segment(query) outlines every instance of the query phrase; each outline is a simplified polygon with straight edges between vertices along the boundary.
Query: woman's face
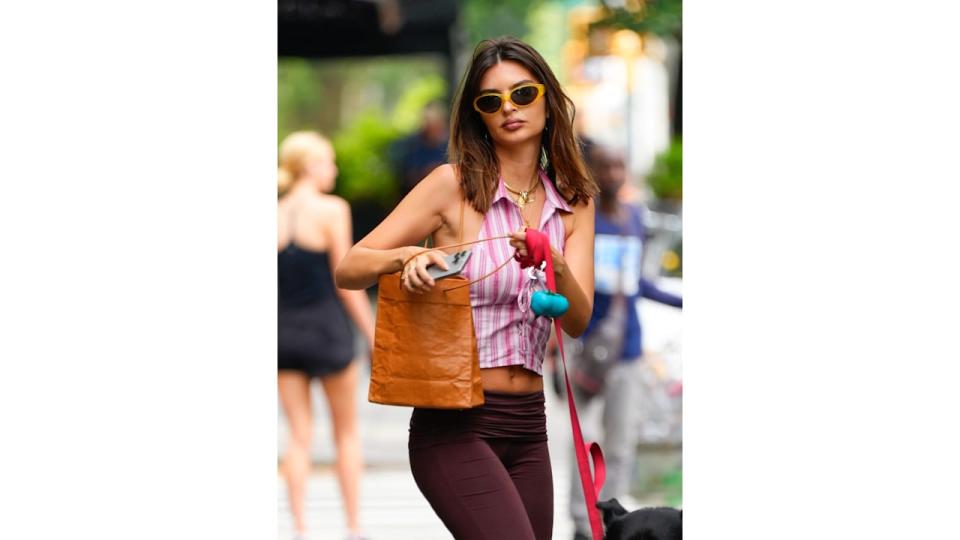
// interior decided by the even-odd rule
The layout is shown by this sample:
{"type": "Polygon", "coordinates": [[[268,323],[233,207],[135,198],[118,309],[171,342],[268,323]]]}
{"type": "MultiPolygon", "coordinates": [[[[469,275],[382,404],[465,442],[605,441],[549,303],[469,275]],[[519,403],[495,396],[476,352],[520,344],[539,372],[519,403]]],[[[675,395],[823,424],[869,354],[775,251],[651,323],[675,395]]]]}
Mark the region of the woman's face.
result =
{"type": "MultiPolygon", "coordinates": [[[[546,95],[524,107],[518,107],[508,100],[504,101],[500,111],[490,114],[475,112],[480,115],[492,139],[497,143],[510,145],[526,141],[532,138],[539,140],[546,122],[546,95]]],[[[491,91],[505,94],[526,83],[540,83],[527,68],[517,62],[506,60],[491,67],[482,75],[478,95],[491,91]]]]}
{"type": "Polygon", "coordinates": [[[338,172],[335,162],[335,155],[332,147],[328,144],[324,144],[317,152],[307,157],[304,163],[303,175],[303,179],[311,181],[317,186],[317,189],[323,192],[331,192],[335,184],[335,179],[338,172]]]}

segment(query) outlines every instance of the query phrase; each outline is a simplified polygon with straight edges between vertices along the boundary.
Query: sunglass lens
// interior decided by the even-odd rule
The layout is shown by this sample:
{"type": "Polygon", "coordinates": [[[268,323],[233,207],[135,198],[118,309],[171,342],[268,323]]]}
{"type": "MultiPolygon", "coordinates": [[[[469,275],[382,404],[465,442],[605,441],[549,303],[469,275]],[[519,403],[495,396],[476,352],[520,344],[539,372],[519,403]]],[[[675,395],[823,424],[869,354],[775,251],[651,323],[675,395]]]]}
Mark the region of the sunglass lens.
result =
{"type": "Polygon", "coordinates": [[[501,99],[499,96],[487,95],[477,99],[476,104],[480,110],[486,113],[493,113],[498,111],[501,107],[501,99]]]}
{"type": "Polygon", "coordinates": [[[534,86],[525,86],[515,89],[511,94],[511,100],[517,105],[527,105],[533,102],[536,98],[539,90],[534,86]]]}

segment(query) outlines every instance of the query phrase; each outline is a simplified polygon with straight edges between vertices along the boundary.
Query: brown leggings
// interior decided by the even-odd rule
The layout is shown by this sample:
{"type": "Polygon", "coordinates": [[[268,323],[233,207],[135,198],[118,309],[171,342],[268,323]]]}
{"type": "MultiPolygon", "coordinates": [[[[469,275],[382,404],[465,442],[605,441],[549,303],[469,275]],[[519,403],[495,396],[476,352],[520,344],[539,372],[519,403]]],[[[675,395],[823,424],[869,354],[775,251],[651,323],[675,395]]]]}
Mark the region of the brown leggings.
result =
{"type": "Polygon", "coordinates": [[[543,392],[519,395],[485,392],[485,404],[478,408],[460,411],[450,410],[414,409],[410,428],[409,451],[411,469],[418,487],[456,540],[548,540],[552,537],[553,517],[553,483],[546,435],[543,392]]]}

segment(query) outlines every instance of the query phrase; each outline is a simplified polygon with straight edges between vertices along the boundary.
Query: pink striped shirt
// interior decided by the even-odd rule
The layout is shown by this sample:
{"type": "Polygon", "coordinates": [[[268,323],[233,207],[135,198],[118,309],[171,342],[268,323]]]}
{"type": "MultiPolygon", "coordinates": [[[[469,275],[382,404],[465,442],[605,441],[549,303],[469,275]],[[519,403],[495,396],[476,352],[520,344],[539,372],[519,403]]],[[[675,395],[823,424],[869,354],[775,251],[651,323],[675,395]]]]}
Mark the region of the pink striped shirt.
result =
{"type": "MultiPolygon", "coordinates": [[[[542,375],[542,363],[546,344],[550,335],[551,321],[545,317],[536,317],[530,308],[530,294],[536,290],[546,289],[544,272],[528,268],[523,270],[515,259],[493,275],[470,286],[470,290],[473,318],[478,345],[479,365],[484,368],[518,365],[542,375]]],[[[479,239],[507,235],[521,228],[524,224],[519,208],[510,197],[501,177],[495,197],[482,223],[479,239]]],[[[559,211],[572,212],[571,207],[559,194],[545,173],[541,169],[540,173],[546,196],[538,229],[548,235],[551,245],[563,251],[565,244],[565,230],[559,211]]],[[[507,239],[502,239],[473,245],[473,253],[464,271],[464,276],[471,280],[485,275],[513,256],[515,250],[511,248],[507,239]]]]}

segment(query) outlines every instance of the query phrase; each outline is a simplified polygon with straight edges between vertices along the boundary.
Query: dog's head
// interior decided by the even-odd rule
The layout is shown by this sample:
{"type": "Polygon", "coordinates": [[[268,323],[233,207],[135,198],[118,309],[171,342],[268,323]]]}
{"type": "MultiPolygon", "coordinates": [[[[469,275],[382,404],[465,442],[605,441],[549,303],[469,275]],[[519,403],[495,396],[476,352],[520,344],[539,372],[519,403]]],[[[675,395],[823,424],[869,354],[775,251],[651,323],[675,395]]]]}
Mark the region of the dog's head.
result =
{"type": "Polygon", "coordinates": [[[606,531],[605,540],[682,540],[682,511],[668,507],[644,508],[628,513],[616,499],[598,502],[597,507],[602,511],[604,524],[606,531]]]}

